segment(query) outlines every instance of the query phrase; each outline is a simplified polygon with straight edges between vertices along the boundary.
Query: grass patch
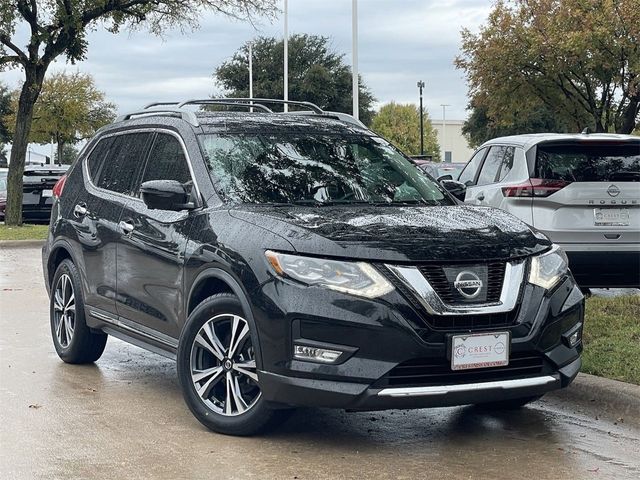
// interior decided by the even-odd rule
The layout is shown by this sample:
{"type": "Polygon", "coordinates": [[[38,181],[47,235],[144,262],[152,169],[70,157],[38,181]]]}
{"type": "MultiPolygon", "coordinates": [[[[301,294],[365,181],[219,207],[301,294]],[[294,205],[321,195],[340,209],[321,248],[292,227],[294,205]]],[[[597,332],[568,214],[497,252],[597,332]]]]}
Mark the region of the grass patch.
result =
{"type": "Polygon", "coordinates": [[[640,385],[640,295],[628,295],[614,298],[593,297],[587,300],[584,331],[583,372],[640,385]]]}
{"type": "Polygon", "coordinates": [[[48,230],[48,225],[35,225],[27,224],[17,227],[12,227],[2,224],[0,227],[0,240],[43,240],[46,238],[48,230]]]}

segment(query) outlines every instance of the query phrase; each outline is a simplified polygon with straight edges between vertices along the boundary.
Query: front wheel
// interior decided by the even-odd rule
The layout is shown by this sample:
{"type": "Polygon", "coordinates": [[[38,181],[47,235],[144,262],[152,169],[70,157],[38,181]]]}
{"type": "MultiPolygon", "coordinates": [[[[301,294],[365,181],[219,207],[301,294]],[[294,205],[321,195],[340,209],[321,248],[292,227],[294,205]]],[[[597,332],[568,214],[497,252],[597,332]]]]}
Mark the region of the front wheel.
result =
{"type": "Polygon", "coordinates": [[[252,435],[273,427],[285,419],[288,412],[270,408],[263,398],[257,371],[255,348],[257,336],[251,323],[245,317],[240,301],[234,295],[225,293],[206,298],[189,316],[179,343],[177,359],[177,371],[186,403],[196,418],[209,429],[221,433],[235,435],[252,435]]]}

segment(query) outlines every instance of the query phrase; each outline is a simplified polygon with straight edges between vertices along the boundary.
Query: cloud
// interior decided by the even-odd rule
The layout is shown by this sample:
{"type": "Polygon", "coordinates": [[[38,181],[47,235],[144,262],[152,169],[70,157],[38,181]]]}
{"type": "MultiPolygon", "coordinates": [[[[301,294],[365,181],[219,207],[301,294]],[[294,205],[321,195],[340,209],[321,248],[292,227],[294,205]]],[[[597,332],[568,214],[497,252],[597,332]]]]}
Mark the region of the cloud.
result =
{"type": "MultiPolygon", "coordinates": [[[[491,5],[488,0],[359,0],[359,71],[380,103],[391,101],[418,102],[416,81],[426,81],[425,104],[433,118],[441,118],[441,103],[451,104],[447,112],[449,119],[466,117],[467,90],[462,73],[453,67],[453,61],[459,50],[461,27],[477,30],[485,20],[491,5]]],[[[111,34],[100,29],[89,34],[89,52],[86,60],[72,66],[61,60],[52,65],[53,70],[78,70],[93,74],[97,84],[118,107],[121,112],[134,110],[147,103],[158,100],[183,99],[208,96],[216,90],[212,73],[219,64],[228,59],[241,44],[257,35],[282,37],[282,18],[272,23],[260,20],[256,26],[205,13],[201,20],[199,29],[190,33],[168,32],[162,39],[145,32],[111,34]]],[[[347,62],[351,62],[351,3],[343,0],[289,0],[289,33],[310,33],[330,36],[334,49],[344,54],[347,62]]],[[[15,87],[22,81],[21,72],[3,72],[3,77],[15,87]]]]}

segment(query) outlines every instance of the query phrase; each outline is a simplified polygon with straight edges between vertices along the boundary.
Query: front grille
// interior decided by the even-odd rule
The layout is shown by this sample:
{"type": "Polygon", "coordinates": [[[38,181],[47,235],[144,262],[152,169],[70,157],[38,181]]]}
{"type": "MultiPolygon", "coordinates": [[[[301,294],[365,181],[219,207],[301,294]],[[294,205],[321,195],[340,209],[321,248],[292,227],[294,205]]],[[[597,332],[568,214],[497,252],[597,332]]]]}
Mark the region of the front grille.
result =
{"type": "Polygon", "coordinates": [[[517,317],[518,309],[510,312],[505,312],[493,314],[454,315],[438,316],[429,316],[427,321],[434,329],[441,330],[468,330],[487,329],[505,327],[513,325],[517,317]]]}
{"type": "Polygon", "coordinates": [[[495,381],[537,376],[545,373],[545,361],[542,356],[531,352],[524,352],[520,353],[513,353],[507,366],[473,370],[451,370],[448,359],[429,358],[415,359],[399,364],[374,384],[374,388],[395,387],[427,386],[446,385],[495,381]]]}
{"type": "Polygon", "coordinates": [[[506,263],[502,262],[495,262],[491,263],[474,265],[451,266],[429,265],[420,265],[417,267],[441,299],[447,304],[470,303],[495,303],[499,301],[505,274],[506,263]],[[472,271],[475,269],[486,271],[486,286],[483,286],[483,295],[479,297],[480,301],[473,302],[465,299],[458,293],[453,285],[453,281],[457,272],[468,269],[472,271]]]}

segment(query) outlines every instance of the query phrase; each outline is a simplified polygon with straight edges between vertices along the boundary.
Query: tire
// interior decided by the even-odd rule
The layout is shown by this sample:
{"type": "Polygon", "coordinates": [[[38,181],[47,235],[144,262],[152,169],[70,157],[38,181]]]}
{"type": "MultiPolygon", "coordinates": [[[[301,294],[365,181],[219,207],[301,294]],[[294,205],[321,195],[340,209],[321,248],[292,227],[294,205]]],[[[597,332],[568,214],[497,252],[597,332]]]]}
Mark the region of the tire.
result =
{"type": "Polygon", "coordinates": [[[105,348],[107,335],[100,332],[95,333],[86,325],[83,294],[81,286],[80,275],[74,263],[70,259],[65,259],[58,265],[53,279],[50,298],[50,322],[52,338],[57,354],[64,362],[72,364],[84,364],[94,362],[100,358],[105,348]]]}
{"type": "Polygon", "coordinates": [[[485,410],[515,410],[523,407],[528,404],[536,401],[542,398],[542,394],[537,396],[531,396],[507,400],[493,402],[489,402],[476,404],[477,408],[485,410]]]}
{"type": "Polygon", "coordinates": [[[207,298],[196,307],[187,320],[180,339],[177,356],[177,372],[185,401],[193,414],[204,426],[218,433],[241,436],[248,436],[270,430],[285,420],[289,414],[288,410],[272,409],[265,401],[260,390],[254,347],[258,342],[255,327],[250,320],[246,319],[239,299],[232,294],[222,293],[207,298]]]}

